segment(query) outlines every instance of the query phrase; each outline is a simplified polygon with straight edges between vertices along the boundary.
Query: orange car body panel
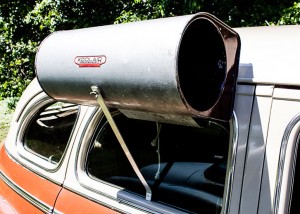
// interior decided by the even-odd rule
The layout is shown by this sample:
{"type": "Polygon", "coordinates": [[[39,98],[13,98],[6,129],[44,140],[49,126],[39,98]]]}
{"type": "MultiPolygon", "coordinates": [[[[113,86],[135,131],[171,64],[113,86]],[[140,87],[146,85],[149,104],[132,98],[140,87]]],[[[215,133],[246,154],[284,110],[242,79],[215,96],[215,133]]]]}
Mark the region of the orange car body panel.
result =
{"type": "Polygon", "coordinates": [[[119,213],[109,208],[94,202],[90,200],[85,198],[65,189],[63,189],[60,194],[56,204],[55,209],[56,211],[64,213],[87,213],[91,214],[95,213],[99,214],[100,213],[110,214],[114,214],[119,213]]]}
{"type": "Polygon", "coordinates": [[[0,180],[0,207],[0,213],[6,214],[25,213],[41,213],[41,210],[32,205],[17,193],[8,186],[7,185],[3,180],[0,180]]]}
{"type": "MultiPolygon", "coordinates": [[[[2,145],[0,149],[0,170],[9,180],[11,182],[34,198],[45,204],[50,207],[53,207],[58,194],[62,187],[53,183],[48,180],[43,178],[19,164],[10,157],[7,153],[3,145],[2,145]]],[[[9,209],[13,212],[8,213],[14,213],[13,211],[24,213],[26,210],[26,213],[41,213],[42,211],[33,205],[9,186],[0,178],[0,194],[1,204],[5,204],[5,210],[8,211],[9,209]]],[[[5,212],[1,208],[0,212],[5,212]]]]}

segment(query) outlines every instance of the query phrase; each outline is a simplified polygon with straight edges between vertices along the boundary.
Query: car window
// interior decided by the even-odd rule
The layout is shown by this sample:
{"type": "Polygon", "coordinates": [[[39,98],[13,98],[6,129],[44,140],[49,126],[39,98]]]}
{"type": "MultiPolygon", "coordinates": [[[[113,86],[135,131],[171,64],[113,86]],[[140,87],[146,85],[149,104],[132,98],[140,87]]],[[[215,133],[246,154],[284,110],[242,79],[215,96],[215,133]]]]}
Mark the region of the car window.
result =
{"type": "MultiPolygon", "coordinates": [[[[228,123],[217,123],[205,121],[198,127],[192,127],[147,121],[142,120],[130,119],[120,113],[115,113],[114,119],[131,153],[141,172],[151,189],[153,194],[152,200],[157,202],[170,205],[187,211],[201,213],[218,213],[221,211],[226,171],[226,164],[229,142],[228,123]]],[[[89,149],[86,166],[87,172],[91,178],[124,188],[122,191],[133,193],[141,196],[141,198],[145,196],[145,189],[133,170],[107,121],[104,117],[100,122],[97,130],[89,149]]]]}
{"type": "Polygon", "coordinates": [[[43,108],[31,121],[25,132],[23,140],[25,150],[34,154],[52,163],[57,164],[61,159],[68,143],[69,139],[77,117],[78,111],[78,106],[73,104],[69,104],[60,102],[56,102],[43,108]]]}

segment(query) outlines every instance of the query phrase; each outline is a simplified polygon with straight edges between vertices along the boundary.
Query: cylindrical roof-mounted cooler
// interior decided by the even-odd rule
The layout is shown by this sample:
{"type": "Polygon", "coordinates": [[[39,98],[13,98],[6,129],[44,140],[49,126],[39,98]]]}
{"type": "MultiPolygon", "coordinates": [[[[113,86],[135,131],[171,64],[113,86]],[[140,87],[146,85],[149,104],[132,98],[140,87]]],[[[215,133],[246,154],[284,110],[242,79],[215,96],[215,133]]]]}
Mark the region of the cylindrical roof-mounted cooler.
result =
{"type": "Polygon", "coordinates": [[[101,90],[108,107],[116,108],[128,115],[139,118],[158,118],[187,117],[196,118],[201,117],[222,120],[229,120],[233,111],[233,105],[239,58],[240,43],[239,36],[231,29],[213,16],[206,13],[198,13],[198,14],[115,25],[111,25],[84,29],[55,32],[43,41],[36,56],[36,73],[41,86],[47,94],[57,100],[89,105],[99,105],[91,93],[91,86],[98,86],[101,90]]]}

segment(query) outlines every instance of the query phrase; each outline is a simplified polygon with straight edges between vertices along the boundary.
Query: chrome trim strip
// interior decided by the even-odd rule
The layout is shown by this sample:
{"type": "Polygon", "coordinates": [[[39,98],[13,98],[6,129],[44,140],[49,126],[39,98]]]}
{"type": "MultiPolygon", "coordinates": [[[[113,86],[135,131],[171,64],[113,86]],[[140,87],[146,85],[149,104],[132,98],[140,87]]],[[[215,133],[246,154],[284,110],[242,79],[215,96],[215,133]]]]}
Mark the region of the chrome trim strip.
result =
{"type": "Polygon", "coordinates": [[[291,133],[294,128],[300,120],[300,113],[294,117],[289,123],[286,128],[281,142],[279,158],[278,167],[275,184],[275,193],[274,197],[273,206],[274,214],[276,214],[278,213],[280,198],[281,187],[282,183],[282,179],[284,168],[286,152],[288,142],[291,133]]]}
{"type": "Polygon", "coordinates": [[[53,211],[53,207],[43,202],[30,194],[26,191],[24,190],[16,184],[8,177],[2,172],[0,170],[0,177],[10,188],[27,201],[31,204],[45,213],[52,213],[53,211]]]}
{"type": "Polygon", "coordinates": [[[55,209],[54,209],[52,214],[62,214],[64,213],[59,211],[55,209]]]}
{"type": "Polygon", "coordinates": [[[221,213],[229,213],[230,211],[230,202],[232,193],[234,176],[236,159],[237,153],[238,133],[238,121],[235,112],[233,112],[233,115],[229,122],[230,126],[230,132],[229,147],[227,165],[226,178],[224,191],[223,198],[224,199],[221,213]]]}

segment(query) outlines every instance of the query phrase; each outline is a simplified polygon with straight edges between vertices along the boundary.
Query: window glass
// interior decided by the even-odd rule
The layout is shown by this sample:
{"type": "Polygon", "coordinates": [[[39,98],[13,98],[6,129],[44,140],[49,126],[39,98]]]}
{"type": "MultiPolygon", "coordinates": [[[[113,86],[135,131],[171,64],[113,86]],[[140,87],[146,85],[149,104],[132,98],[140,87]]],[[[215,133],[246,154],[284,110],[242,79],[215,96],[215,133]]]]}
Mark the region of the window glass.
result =
{"type": "MultiPolygon", "coordinates": [[[[153,122],[133,119],[130,119],[119,113],[113,117],[132,155],[145,179],[152,190],[154,201],[197,213],[219,213],[221,210],[226,171],[226,164],[229,141],[228,123],[220,124],[209,122],[200,123],[202,127],[191,127],[153,122]]],[[[121,187],[129,192],[140,195],[145,198],[145,189],[133,170],[115,136],[106,120],[103,118],[100,123],[97,131],[90,147],[87,160],[87,171],[90,176],[121,187]]]]}
{"type": "Polygon", "coordinates": [[[76,105],[58,102],[47,106],[40,111],[34,118],[30,123],[25,133],[24,140],[24,148],[28,151],[52,163],[56,164],[60,161],[65,150],[74,125],[77,117],[78,111],[78,106],[76,105]]]}

